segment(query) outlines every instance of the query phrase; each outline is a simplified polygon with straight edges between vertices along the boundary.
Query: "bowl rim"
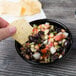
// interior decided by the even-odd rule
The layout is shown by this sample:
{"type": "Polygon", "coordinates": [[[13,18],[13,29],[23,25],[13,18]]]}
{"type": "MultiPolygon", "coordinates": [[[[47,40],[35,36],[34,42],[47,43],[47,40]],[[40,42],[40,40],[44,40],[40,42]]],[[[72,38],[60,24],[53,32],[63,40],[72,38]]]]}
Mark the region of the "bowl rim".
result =
{"type": "Polygon", "coordinates": [[[15,43],[15,47],[17,52],[23,60],[31,64],[36,64],[34,65],[38,64],[42,65],[43,64],[51,64],[61,60],[66,57],[66,56],[70,51],[71,50],[73,41],[71,32],[66,25],[61,22],[57,21],[58,20],[48,19],[38,19],[40,20],[36,20],[29,23],[32,24],[32,23],[44,20],[49,22],[53,22],[60,25],[61,26],[67,30],[68,30],[69,34],[70,34],[70,38],[71,38],[69,50],[67,50],[67,51],[61,59],[58,59],[53,62],[47,63],[38,63],[28,60],[24,57],[23,56],[19,51],[20,49],[16,46],[20,45],[16,40],[15,43]]]}

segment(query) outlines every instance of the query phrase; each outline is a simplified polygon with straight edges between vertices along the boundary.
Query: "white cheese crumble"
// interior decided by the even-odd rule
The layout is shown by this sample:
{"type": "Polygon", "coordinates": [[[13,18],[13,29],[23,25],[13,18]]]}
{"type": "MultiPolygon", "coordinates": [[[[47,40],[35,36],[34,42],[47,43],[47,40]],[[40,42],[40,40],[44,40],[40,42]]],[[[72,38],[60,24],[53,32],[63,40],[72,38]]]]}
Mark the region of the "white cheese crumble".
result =
{"type": "Polygon", "coordinates": [[[62,57],[62,55],[60,55],[59,58],[60,60],[62,57]]]}
{"type": "Polygon", "coordinates": [[[39,59],[40,57],[40,53],[37,52],[33,54],[33,56],[35,59],[39,59]]]}
{"type": "Polygon", "coordinates": [[[51,47],[50,50],[51,54],[54,54],[56,51],[55,47],[51,47]]]}

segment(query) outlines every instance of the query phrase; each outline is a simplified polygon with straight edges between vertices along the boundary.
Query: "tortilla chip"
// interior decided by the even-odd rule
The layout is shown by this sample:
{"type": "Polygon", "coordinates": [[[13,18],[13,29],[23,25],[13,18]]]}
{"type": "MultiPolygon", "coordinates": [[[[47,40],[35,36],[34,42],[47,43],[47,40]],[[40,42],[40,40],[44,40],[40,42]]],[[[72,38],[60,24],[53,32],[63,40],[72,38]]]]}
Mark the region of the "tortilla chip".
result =
{"type": "Polygon", "coordinates": [[[16,2],[6,1],[0,1],[0,13],[1,15],[4,14],[15,16],[20,16],[22,7],[21,8],[20,2],[16,2]]]}
{"type": "Polygon", "coordinates": [[[23,44],[28,40],[28,36],[32,33],[32,29],[33,29],[31,25],[25,20],[17,20],[13,22],[9,25],[11,26],[15,26],[17,30],[16,32],[12,37],[21,44],[23,44]]]}
{"type": "Polygon", "coordinates": [[[41,4],[38,0],[21,0],[22,9],[23,7],[25,11],[26,10],[24,13],[21,13],[21,17],[23,15],[33,15],[39,13],[40,13],[42,5],[41,4]]]}
{"type": "Polygon", "coordinates": [[[13,16],[19,16],[32,15],[39,13],[40,13],[42,5],[41,4],[38,0],[21,0],[18,2],[4,1],[0,1],[0,12],[1,16],[3,14],[5,14],[13,16]]]}

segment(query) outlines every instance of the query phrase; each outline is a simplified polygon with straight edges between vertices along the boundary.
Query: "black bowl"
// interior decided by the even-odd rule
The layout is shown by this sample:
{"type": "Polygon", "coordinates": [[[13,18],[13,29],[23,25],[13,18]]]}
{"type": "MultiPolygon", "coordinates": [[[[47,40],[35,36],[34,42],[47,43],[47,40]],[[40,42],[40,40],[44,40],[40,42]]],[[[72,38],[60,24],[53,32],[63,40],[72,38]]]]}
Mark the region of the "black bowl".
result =
{"type": "MultiPolygon", "coordinates": [[[[38,24],[44,24],[45,22],[49,22],[50,24],[58,27],[58,28],[62,28],[66,30],[69,34],[69,36],[70,40],[69,45],[66,49],[65,54],[63,57],[68,53],[72,45],[72,37],[71,33],[67,27],[63,24],[55,20],[49,19],[40,19],[42,20],[38,20],[31,22],[30,21],[31,26],[34,24],[40,25],[38,24]]],[[[33,64],[41,64],[43,63],[39,63],[28,60],[24,57],[21,53],[20,47],[22,47],[16,40],[15,42],[15,46],[18,54],[26,61],[33,64]]],[[[59,60],[61,59],[58,59],[55,61],[59,60]]],[[[44,64],[45,64],[45,63],[44,62],[44,64]]]]}

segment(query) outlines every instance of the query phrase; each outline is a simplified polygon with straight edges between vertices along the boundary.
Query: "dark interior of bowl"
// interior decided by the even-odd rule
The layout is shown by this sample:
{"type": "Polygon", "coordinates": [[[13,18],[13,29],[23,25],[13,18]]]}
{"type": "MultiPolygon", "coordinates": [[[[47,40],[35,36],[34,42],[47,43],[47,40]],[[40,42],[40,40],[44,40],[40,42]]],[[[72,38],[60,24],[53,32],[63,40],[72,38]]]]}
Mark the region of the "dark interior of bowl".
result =
{"type": "MultiPolygon", "coordinates": [[[[67,27],[63,24],[55,20],[49,19],[40,19],[42,20],[38,20],[31,22],[30,23],[32,27],[33,24],[37,24],[37,25],[46,23],[47,22],[48,22],[52,25],[59,27],[57,28],[62,28],[66,30],[66,32],[70,33],[69,34],[69,36],[70,40],[69,45],[66,49],[64,57],[66,54],[67,54],[71,47],[72,43],[72,37],[71,33],[67,27]]],[[[30,63],[35,64],[42,64],[40,63],[34,62],[26,59],[21,53],[21,49],[20,51],[21,46],[16,40],[15,42],[15,46],[18,53],[24,60],[30,63]]]]}

